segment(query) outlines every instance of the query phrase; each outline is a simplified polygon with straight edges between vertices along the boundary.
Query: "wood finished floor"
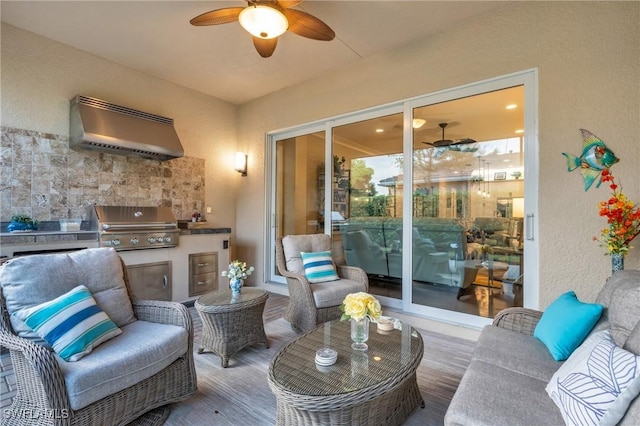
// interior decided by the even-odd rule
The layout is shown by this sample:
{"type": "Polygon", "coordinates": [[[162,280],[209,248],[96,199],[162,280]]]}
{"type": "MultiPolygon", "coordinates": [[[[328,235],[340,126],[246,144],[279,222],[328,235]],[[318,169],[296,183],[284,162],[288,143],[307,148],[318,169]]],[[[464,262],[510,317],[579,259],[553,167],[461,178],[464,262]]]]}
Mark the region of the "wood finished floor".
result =
{"type": "MultiPolygon", "coordinates": [[[[219,356],[207,352],[197,355],[198,341],[203,326],[195,308],[190,308],[195,328],[194,356],[198,378],[198,390],[195,395],[183,402],[175,404],[166,426],[197,425],[275,425],[276,401],[268,386],[267,378],[269,362],[282,345],[298,336],[282,317],[288,304],[288,297],[271,293],[265,307],[264,316],[265,330],[271,346],[267,349],[259,343],[244,349],[231,357],[228,368],[221,368],[219,356]]],[[[447,336],[427,330],[419,329],[424,341],[424,357],[417,371],[418,384],[425,403],[425,409],[417,408],[404,424],[409,426],[426,425],[442,425],[445,412],[469,361],[475,343],[468,340],[447,336]]]]}

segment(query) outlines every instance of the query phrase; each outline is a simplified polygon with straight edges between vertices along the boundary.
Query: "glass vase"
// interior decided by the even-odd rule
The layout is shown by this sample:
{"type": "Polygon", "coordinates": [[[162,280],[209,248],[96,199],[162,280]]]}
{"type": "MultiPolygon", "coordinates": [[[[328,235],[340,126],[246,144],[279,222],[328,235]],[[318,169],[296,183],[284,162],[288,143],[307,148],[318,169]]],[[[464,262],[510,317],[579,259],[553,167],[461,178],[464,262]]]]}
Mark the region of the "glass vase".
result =
{"type": "Polygon", "coordinates": [[[619,253],[612,253],[611,255],[612,267],[612,274],[620,270],[624,270],[624,258],[623,254],[619,253]]]}
{"type": "Polygon", "coordinates": [[[241,279],[233,279],[231,280],[230,281],[230,287],[232,291],[233,292],[231,293],[236,295],[241,293],[241,289],[243,285],[243,280],[241,279]]]}
{"type": "Polygon", "coordinates": [[[351,347],[356,350],[367,350],[368,346],[366,343],[368,339],[369,335],[369,318],[365,316],[365,317],[359,320],[351,319],[351,338],[353,342],[351,347]]]}

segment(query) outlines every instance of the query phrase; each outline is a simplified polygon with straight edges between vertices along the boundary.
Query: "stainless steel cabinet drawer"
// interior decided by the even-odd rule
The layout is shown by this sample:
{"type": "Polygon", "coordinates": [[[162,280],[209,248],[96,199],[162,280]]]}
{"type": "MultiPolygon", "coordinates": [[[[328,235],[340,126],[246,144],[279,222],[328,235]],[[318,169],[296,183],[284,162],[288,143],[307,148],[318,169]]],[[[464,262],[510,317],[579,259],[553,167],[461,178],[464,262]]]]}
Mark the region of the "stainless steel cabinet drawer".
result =
{"type": "Polygon", "coordinates": [[[217,253],[200,253],[196,254],[190,254],[190,269],[191,273],[195,274],[199,274],[217,271],[217,253]]]}
{"type": "Polygon", "coordinates": [[[218,290],[218,256],[217,252],[208,252],[206,253],[195,253],[189,255],[189,296],[197,296],[209,292],[218,290]]]}

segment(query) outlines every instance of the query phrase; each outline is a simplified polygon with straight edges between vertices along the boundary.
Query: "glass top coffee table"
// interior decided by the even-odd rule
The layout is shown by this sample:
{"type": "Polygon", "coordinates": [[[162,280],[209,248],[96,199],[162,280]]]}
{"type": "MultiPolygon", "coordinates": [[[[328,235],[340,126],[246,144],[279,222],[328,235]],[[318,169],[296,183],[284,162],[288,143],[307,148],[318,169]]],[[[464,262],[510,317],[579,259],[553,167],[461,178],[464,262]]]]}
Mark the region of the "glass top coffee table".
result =
{"type": "Polygon", "coordinates": [[[373,425],[401,425],[418,405],[424,406],[416,380],[416,370],[422,358],[424,350],[422,336],[409,324],[396,321],[396,329],[388,332],[378,331],[375,323],[371,323],[367,352],[351,349],[350,322],[338,320],[326,323],[294,340],[279,350],[272,360],[269,369],[269,385],[277,400],[277,425],[324,424],[373,425]],[[335,365],[324,367],[315,364],[316,350],[329,347],[339,352],[335,365]]]}
{"type": "Polygon", "coordinates": [[[194,305],[202,320],[203,327],[198,354],[207,349],[221,356],[221,366],[227,368],[230,356],[246,346],[257,343],[264,343],[268,349],[269,345],[263,326],[263,313],[268,294],[264,289],[244,287],[240,295],[233,295],[230,289],[208,293],[200,297],[195,301],[194,305]]]}

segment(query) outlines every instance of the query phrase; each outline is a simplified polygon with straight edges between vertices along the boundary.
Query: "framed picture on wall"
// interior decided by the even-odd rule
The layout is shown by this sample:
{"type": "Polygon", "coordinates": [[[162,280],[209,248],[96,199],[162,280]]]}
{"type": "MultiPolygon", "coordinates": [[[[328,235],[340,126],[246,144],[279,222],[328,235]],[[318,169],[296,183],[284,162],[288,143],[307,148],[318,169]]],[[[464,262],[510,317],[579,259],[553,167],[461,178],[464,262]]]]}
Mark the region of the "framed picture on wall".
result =
{"type": "Polygon", "coordinates": [[[494,180],[506,180],[506,172],[496,172],[494,175],[494,180]]]}

